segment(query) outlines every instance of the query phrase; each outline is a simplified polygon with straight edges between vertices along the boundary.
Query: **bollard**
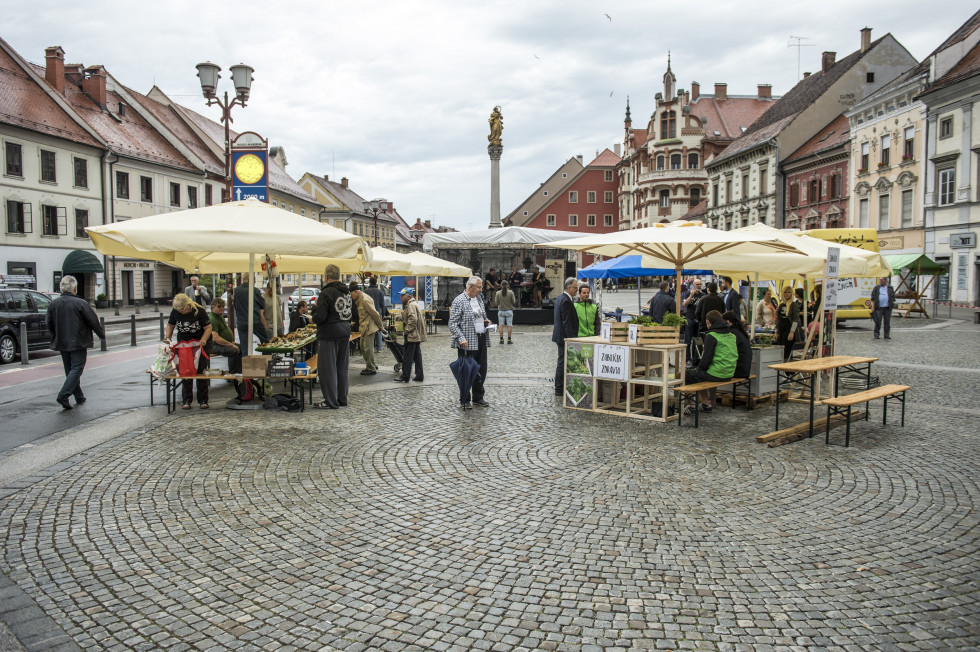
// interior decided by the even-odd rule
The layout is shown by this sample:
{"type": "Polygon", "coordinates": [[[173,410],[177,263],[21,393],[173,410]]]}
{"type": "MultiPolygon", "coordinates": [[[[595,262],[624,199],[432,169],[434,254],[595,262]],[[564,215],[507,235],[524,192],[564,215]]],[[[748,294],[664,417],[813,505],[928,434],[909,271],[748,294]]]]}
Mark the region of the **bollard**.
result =
{"type": "Polygon", "coordinates": [[[131,316],[131,347],[137,347],[136,326],[136,319],[135,314],[131,316]]]}
{"type": "Polygon", "coordinates": [[[120,310],[121,302],[117,300],[117,301],[114,302],[115,306],[115,313],[114,311],[115,316],[119,316],[120,314],[120,310]]]}
{"type": "Polygon", "coordinates": [[[135,314],[140,314],[140,308],[142,304],[141,300],[136,300],[135,303],[135,314]]]}
{"type": "Polygon", "coordinates": [[[160,340],[163,341],[165,337],[165,326],[164,315],[160,312],[159,318],[159,322],[160,340]]]}
{"type": "MultiPolygon", "coordinates": [[[[101,338],[100,349],[102,351],[107,351],[107,335],[101,338]]],[[[100,324],[104,335],[106,333],[105,326],[105,318],[100,316],[100,324]]]]}
{"type": "Polygon", "coordinates": [[[28,344],[28,331],[26,322],[20,322],[20,333],[21,365],[29,365],[28,344]]]}
{"type": "Polygon", "coordinates": [[[154,301],[154,308],[156,312],[161,313],[160,305],[158,301],[154,301]]]}

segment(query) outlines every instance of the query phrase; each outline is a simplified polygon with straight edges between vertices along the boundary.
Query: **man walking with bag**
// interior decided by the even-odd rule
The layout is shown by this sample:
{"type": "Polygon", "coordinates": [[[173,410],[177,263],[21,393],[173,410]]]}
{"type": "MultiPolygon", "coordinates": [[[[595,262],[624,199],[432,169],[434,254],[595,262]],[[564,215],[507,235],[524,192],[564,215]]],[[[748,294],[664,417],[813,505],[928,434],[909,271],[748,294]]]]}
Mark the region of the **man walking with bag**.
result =
{"type": "Polygon", "coordinates": [[[87,301],[76,296],[77,284],[76,278],[70,275],[63,277],[60,283],[61,294],[49,305],[46,316],[47,327],[52,336],[51,348],[61,352],[66,379],[57,396],[57,402],[65,410],[73,409],[68,396],[75,396],[76,406],[85,403],[86,399],[79,383],[87,360],[87,349],[94,345],[93,332],[105,341],[105,333],[94,311],[87,301]]]}
{"type": "Polygon", "coordinates": [[[338,265],[326,265],[324,276],[325,284],[316,302],[313,321],[317,326],[318,350],[318,379],[324,401],[313,404],[316,409],[336,409],[347,404],[348,382],[349,348],[353,304],[348,286],[340,282],[340,271],[338,265]]]}

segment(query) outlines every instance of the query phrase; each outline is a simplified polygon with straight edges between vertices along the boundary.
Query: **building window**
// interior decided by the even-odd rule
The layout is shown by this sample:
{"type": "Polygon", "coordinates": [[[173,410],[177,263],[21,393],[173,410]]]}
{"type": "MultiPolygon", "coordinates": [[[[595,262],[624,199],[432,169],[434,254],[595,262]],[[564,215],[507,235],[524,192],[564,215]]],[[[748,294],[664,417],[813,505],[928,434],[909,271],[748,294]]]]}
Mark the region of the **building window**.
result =
{"type": "Polygon", "coordinates": [[[587,226],[594,227],[596,226],[596,215],[594,214],[590,214],[588,215],[587,216],[587,226]]]}
{"type": "Polygon", "coordinates": [[[699,166],[699,155],[696,153],[688,153],[688,168],[693,169],[697,169],[699,166]]]}
{"type": "Polygon", "coordinates": [[[301,216],[304,217],[306,216],[306,212],[305,208],[301,208],[300,213],[301,216]]]}
{"type": "Polygon", "coordinates": [[[793,183],[790,187],[790,206],[794,207],[799,205],[799,183],[793,183]]]}
{"type": "Polygon", "coordinates": [[[840,198],[841,194],[841,173],[835,173],[831,175],[831,181],[830,196],[832,199],[836,199],[840,198]]]}
{"type": "Polygon", "coordinates": [[[874,83],[875,79],[875,73],[873,72],[867,72],[866,75],[866,82],[869,83],[874,83]]]}
{"type": "Polygon", "coordinates": [[[744,199],[749,196],[749,174],[744,172],[742,176],[741,193],[741,197],[744,199]]]}
{"type": "Polygon", "coordinates": [[[32,233],[31,205],[21,202],[13,200],[6,201],[7,215],[7,233],[16,234],[23,234],[32,233]]]}
{"type": "Polygon", "coordinates": [[[66,228],[66,208],[48,205],[42,205],[42,235],[49,236],[67,235],[66,228]],[[65,228],[58,228],[63,226],[65,228]]]}
{"type": "Polygon", "coordinates": [[[767,176],[767,168],[760,168],[759,173],[759,191],[760,195],[765,195],[768,193],[767,176]]]}
{"type": "Polygon", "coordinates": [[[676,112],[672,111],[665,111],[661,117],[661,140],[676,137],[676,112]]]}
{"type": "Polygon", "coordinates": [[[578,192],[574,190],[568,192],[568,199],[569,203],[577,203],[578,201],[578,192]]]}
{"type": "Polygon", "coordinates": [[[939,138],[943,139],[951,137],[953,134],[953,121],[952,117],[948,117],[941,120],[939,126],[939,138]]]}
{"type": "Polygon", "coordinates": [[[570,214],[569,217],[568,222],[570,227],[577,227],[578,225],[578,216],[575,214],[570,214]]]}
{"type": "Polygon", "coordinates": [[[587,203],[596,203],[597,199],[597,192],[595,191],[587,191],[587,203]]]}
{"type": "Polygon", "coordinates": [[[74,186],[78,188],[88,188],[87,175],[87,160],[80,158],[73,158],[74,174],[74,186]]]}
{"type": "Polygon", "coordinates": [[[189,186],[187,188],[187,206],[189,209],[198,208],[198,191],[197,187],[189,186]]]}
{"type": "Polygon", "coordinates": [[[671,169],[676,170],[681,169],[682,163],[682,154],[676,153],[671,155],[670,160],[670,165],[671,169]]]}
{"type": "Polygon", "coordinates": [[[116,174],[116,197],[122,199],[129,199],[130,196],[129,191],[129,177],[128,173],[117,171],[116,174]]]}
{"type": "Polygon", "coordinates": [[[700,187],[695,187],[690,188],[690,206],[695,206],[700,203],[701,199],[701,191],[700,187]]]}
{"type": "Polygon", "coordinates": [[[543,196],[547,197],[549,193],[547,190],[544,190],[543,192],[543,196]]]}
{"type": "Polygon", "coordinates": [[[661,190],[659,197],[659,204],[660,208],[670,208],[670,190],[661,190]]]}
{"type": "Polygon", "coordinates": [[[880,160],[879,167],[885,167],[890,165],[890,135],[885,135],[881,137],[881,143],[880,160]]]}
{"type": "Polygon", "coordinates": [[[604,194],[604,203],[613,203],[614,201],[613,191],[605,191],[604,194]]]}
{"type": "Polygon", "coordinates": [[[211,206],[213,201],[213,192],[211,184],[205,184],[205,206],[211,206]]]}
{"type": "Polygon", "coordinates": [[[613,226],[613,215],[611,214],[608,214],[604,215],[604,226],[609,227],[613,226]]]}
{"type": "Polygon", "coordinates": [[[913,226],[913,214],[914,190],[903,190],[901,198],[901,224],[902,228],[908,228],[913,226]]]}
{"type": "Polygon", "coordinates": [[[879,212],[878,231],[884,231],[890,229],[890,195],[879,195],[879,212]]]}
{"type": "Polygon", "coordinates": [[[153,202],[153,187],[152,178],[150,177],[140,176],[141,200],[143,202],[153,202]]]}
{"type": "Polygon", "coordinates": [[[859,221],[858,228],[869,228],[869,199],[861,199],[859,202],[859,221]]]}
{"type": "Polygon", "coordinates": [[[552,227],[556,226],[556,215],[552,214],[548,214],[546,217],[546,222],[547,226],[551,226],[552,227]]]}
{"type": "Polygon", "coordinates": [[[914,127],[907,127],[904,132],[903,155],[903,160],[910,160],[914,158],[914,137],[915,131],[914,127]]]}
{"type": "Polygon", "coordinates": [[[41,174],[40,180],[44,182],[56,183],[56,156],[54,151],[40,150],[41,174]]]}
{"type": "Polygon", "coordinates": [[[88,227],[89,221],[89,217],[88,210],[80,209],[75,209],[75,238],[87,238],[89,234],[84,230],[88,227]]]}
{"type": "Polygon", "coordinates": [[[862,143],[861,147],[861,151],[860,166],[858,171],[859,173],[868,171],[869,161],[870,143],[862,143]]]}
{"type": "Polygon", "coordinates": [[[271,200],[271,203],[273,207],[278,207],[278,204],[277,200],[271,200]]]}
{"type": "Polygon", "coordinates": [[[954,193],[955,173],[954,168],[948,168],[943,170],[939,171],[939,206],[953,205],[955,197],[954,193]]]}
{"type": "Polygon", "coordinates": [[[719,186],[716,184],[712,184],[712,196],[713,206],[719,206],[719,186]]]}
{"type": "Polygon", "coordinates": [[[22,145],[8,142],[5,145],[5,174],[10,176],[23,177],[23,166],[22,145]]]}
{"type": "Polygon", "coordinates": [[[607,182],[612,182],[613,180],[613,171],[611,170],[608,170],[604,171],[604,180],[607,182]]]}
{"type": "Polygon", "coordinates": [[[820,179],[812,179],[809,184],[809,191],[808,202],[812,204],[819,203],[821,194],[820,179]]]}
{"type": "Polygon", "coordinates": [[[180,207],[180,183],[170,183],[170,205],[174,207],[180,207]]]}
{"type": "Polygon", "coordinates": [[[656,169],[661,170],[665,169],[665,160],[666,160],[664,155],[658,155],[656,158],[656,169]]]}

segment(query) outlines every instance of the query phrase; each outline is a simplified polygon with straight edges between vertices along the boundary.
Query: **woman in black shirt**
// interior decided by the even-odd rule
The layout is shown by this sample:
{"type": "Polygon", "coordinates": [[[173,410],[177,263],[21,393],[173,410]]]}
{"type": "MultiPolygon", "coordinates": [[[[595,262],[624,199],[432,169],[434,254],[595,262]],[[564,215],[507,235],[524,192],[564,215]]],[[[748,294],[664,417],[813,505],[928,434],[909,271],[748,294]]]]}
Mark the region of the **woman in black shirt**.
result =
{"type": "MultiPolygon", "coordinates": [[[[192,301],[188,295],[181,293],[175,296],[172,303],[173,307],[168,321],[164,341],[168,344],[176,332],[177,343],[197,340],[201,346],[197,367],[197,374],[202,375],[209,365],[209,359],[203,352],[206,344],[211,337],[212,327],[206,310],[200,305],[192,301]]],[[[209,380],[197,379],[197,397],[201,409],[208,409],[209,380]]],[[[182,400],[182,409],[190,409],[193,398],[192,380],[187,379],[181,382],[182,400]]]]}

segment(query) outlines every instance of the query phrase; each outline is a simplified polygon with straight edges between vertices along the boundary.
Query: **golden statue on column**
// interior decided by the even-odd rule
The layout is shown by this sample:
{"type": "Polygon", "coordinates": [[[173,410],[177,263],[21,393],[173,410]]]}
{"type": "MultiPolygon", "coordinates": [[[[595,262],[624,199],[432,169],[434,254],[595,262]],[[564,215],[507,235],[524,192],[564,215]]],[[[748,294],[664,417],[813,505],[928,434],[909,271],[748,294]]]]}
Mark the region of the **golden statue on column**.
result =
{"type": "Polygon", "coordinates": [[[488,121],[490,125],[490,135],[488,136],[488,140],[491,145],[502,145],[501,140],[503,125],[502,115],[499,106],[495,106],[488,121]]]}

